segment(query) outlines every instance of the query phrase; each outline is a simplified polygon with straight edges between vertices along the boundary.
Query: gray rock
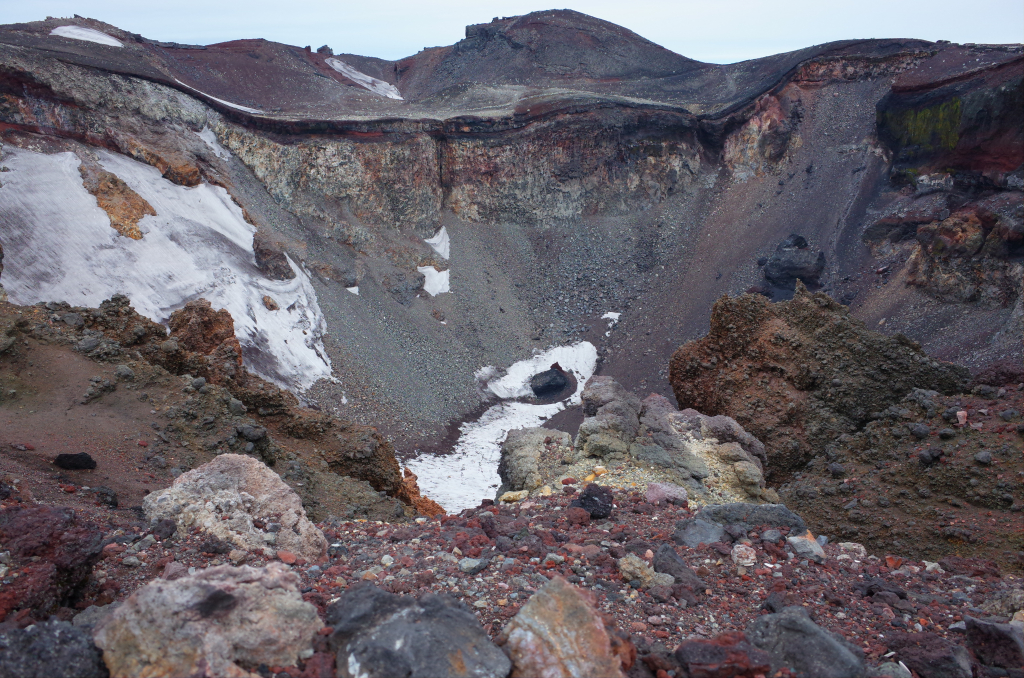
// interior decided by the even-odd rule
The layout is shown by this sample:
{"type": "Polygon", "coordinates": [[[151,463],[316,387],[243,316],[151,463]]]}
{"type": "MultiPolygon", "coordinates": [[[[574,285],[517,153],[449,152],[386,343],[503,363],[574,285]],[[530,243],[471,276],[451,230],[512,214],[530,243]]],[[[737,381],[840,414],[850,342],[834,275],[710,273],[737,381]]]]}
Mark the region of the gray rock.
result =
{"type": "Polygon", "coordinates": [[[133,381],[135,377],[134,371],[128,366],[122,364],[115,367],[115,376],[118,380],[129,381],[133,381]]]}
{"type": "Polygon", "coordinates": [[[803,607],[785,607],[780,613],[763,616],[752,622],[744,631],[751,644],[768,652],[771,658],[771,673],[785,667],[802,676],[813,676],[817,678],[860,678],[866,675],[867,671],[862,652],[855,646],[844,639],[821,628],[814,623],[803,607]]]}
{"type": "Polygon", "coordinates": [[[580,426],[576,442],[576,448],[578,452],[587,456],[606,458],[612,456],[623,456],[628,452],[628,448],[636,436],[640,425],[641,402],[637,396],[624,388],[610,377],[596,376],[589,379],[581,394],[584,420],[580,426]],[[594,441],[592,446],[588,440],[593,437],[594,441]]]}
{"type": "Polygon", "coordinates": [[[986,621],[967,616],[965,620],[966,624],[966,639],[968,648],[973,651],[983,665],[1018,669],[1024,666],[1024,631],[1017,626],[986,621]]]}
{"type": "Polygon", "coordinates": [[[721,524],[743,524],[747,530],[762,524],[774,528],[789,527],[793,534],[807,532],[807,526],[800,517],[781,504],[765,504],[731,503],[706,506],[694,516],[705,520],[721,524]]]}
{"type": "Polygon", "coordinates": [[[485,559],[463,558],[458,563],[459,570],[468,575],[474,575],[485,569],[488,565],[489,561],[485,559]]]}
{"type": "Polygon", "coordinates": [[[243,403],[239,400],[235,398],[231,398],[228,405],[229,410],[232,415],[237,416],[241,416],[246,413],[247,409],[243,403]]]}
{"type": "Polygon", "coordinates": [[[72,312],[62,315],[61,320],[67,325],[74,328],[80,328],[85,324],[80,314],[72,312]]]}
{"type": "Polygon", "coordinates": [[[722,525],[715,522],[710,522],[698,517],[696,517],[677,523],[677,530],[673,535],[673,540],[678,544],[685,545],[691,548],[696,548],[700,545],[722,541],[725,533],[722,525]]]}
{"type": "Polygon", "coordinates": [[[824,253],[820,251],[816,252],[809,249],[790,247],[783,247],[785,240],[769,258],[763,270],[764,277],[771,283],[787,289],[794,289],[797,278],[807,285],[813,285],[817,283],[821,274],[825,269],[826,261],[824,253]]]}
{"type": "Polygon", "coordinates": [[[689,587],[695,591],[704,591],[708,585],[685,563],[674,549],[669,544],[662,544],[654,556],[652,563],[655,571],[659,573],[670,574],[674,579],[676,584],[680,584],[689,587]]]}
{"type": "Polygon", "coordinates": [[[100,343],[100,339],[94,336],[88,336],[80,340],[76,345],[76,349],[81,352],[86,353],[95,349],[100,343]]]}
{"type": "Polygon", "coordinates": [[[191,384],[192,387],[197,390],[201,389],[207,383],[205,377],[199,377],[192,379],[191,384]]]}
{"type": "Polygon", "coordinates": [[[938,432],[938,436],[943,440],[948,440],[954,438],[956,435],[956,431],[951,428],[943,428],[938,432]]]}
{"type": "Polygon", "coordinates": [[[1003,420],[1007,422],[1011,421],[1019,416],[1019,412],[1014,409],[1008,409],[999,413],[999,415],[1003,420]]]}
{"type": "Polygon", "coordinates": [[[465,605],[447,596],[427,593],[419,599],[391,594],[368,584],[358,584],[345,591],[326,611],[326,623],[335,629],[328,640],[330,649],[336,653],[339,676],[376,678],[436,676],[440,678],[471,676],[475,678],[505,678],[512,668],[510,659],[492,643],[476,618],[465,605]]]}
{"type": "Polygon", "coordinates": [[[498,473],[502,483],[497,493],[498,497],[508,491],[534,490],[544,485],[540,470],[540,457],[546,446],[545,440],[550,440],[552,445],[572,447],[571,436],[567,433],[538,427],[510,431],[501,447],[501,454],[498,466],[498,473]]]}
{"type": "Polygon", "coordinates": [[[0,676],[7,678],[105,678],[108,674],[100,651],[95,645],[87,629],[79,628],[67,622],[51,621],[36,624],[24,629],[16,629],[0,635],[0,676]]]}
{"type": "Polygon", "coordinates": [[[932,430],[927,425],[920,423],[909,424],[908,429],[913,436],[918,440],[922,440],[928,437],[932,430]]]}
{"type": "Polygon", "coordinates": [[[991,451],[987,450],[983,450],[974,455],[974,459],[979,465],[987,466],[992,464],[993,458],[991,451]]]}
{"type": "Polygon", "coordinates": [[[766,542],[776,543],[783,537],[780,531],[776,529],[769,529],[764,531],[761,535],[761,541],[766,542]]]}

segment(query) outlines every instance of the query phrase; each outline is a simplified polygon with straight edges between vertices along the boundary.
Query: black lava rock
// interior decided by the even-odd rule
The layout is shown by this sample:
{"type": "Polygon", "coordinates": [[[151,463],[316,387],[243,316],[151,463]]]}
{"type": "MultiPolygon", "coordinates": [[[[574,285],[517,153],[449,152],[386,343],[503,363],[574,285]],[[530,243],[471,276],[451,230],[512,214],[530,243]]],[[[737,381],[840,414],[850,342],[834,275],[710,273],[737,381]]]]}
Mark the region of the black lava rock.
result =
{"type": "Polygon", "coordinates": [[[931,430],[927,425],[920,423],[914,423],[908,427],[910,432],[916,439],[921,440],[926,439],[931,432],[931,430]]]}
{"type": "Polygon", "coordinates": [[[729,503],[731,504],[710,505],[703,508],[696,516],[706,521],[717,523],[722,525],[743,524],[747,530],[760,525],[766,525],[774,528],[789,527],[793,534],[804,534],[808,529],[804,521],[797,515],[781,504],[765,504],[759,505],[744,503],[729,503]]]}
{"type": "Polygon", "coordinates": [[[835,478],[840,478],[846,475],[846,471],[844,466],[842,464],[833,462],[829,464],[827,468],[831,475],[835,478]]]}
{"type": "Polygon", "coordinates": [[[571,502],[570,507],[580,507],[587,511],[590,515],[592,519],[605,519],[611,516],[613,505],[613,493],[611,488],[603,487],[593,483],[589,483],[585,488],[578,499],[571,502]]]}
{"type": "Polygon", "coordinates": [[[565,373],[555,365],[550,369],[535,375],[531,379],[530,385],[533,392],[537,397],[542,397],[554,395],[565,389],[569,382],[565,373]]]}
{"type": "Polygon", "coordinates": [[[358,674],[370,678],[389,678],[395,676],[437,676],[441,678],[460,676],[478,676],[482,678],[504,678],[511,671],[511,662],[505,654],[491,642],[474,614],[463,604],[448,596],[427,593],[418,600],[410,596],[401,596],[386,592],[370,584],[357,584],[346,591],[326,611],[327,624],[335,629],[327,641],[331,651],[336,653],[338,666],[359,666],[358,674]]]}
{"type": "Polygon", "coordinates": [[[859,649],[842,638],[816,625],[803,607],[785,607],[780,613],[761,616],[746,628],[745,633],[751,644],[769,653],[772,674],[786,666],[798,675],[816,676],[820,678],[859,678],[866,675],[867,671],[863,654],[859,649]]]}
{"type": "Polygon", "coordinates": [[[72,454],[65,453],[57,455],[53,463],[61,469],[70,470],[89,470],[97,468],[97,463],[87,452],[81,452],[80,453],[72,454]]]}
{"type": "Polygon", "coordinates": [[[0,635],[0,676],[15,678],[106,678],[109,674],[102,660],[102,655],[87,631],[62,621],[49,621],[35,624],[25,629],[16,629],[0,635]]]}
{"type": "Polygon", "coordinates": [[[807,285],[817,284],[818,280],[826,265],[826,261],[824,253],[820,251],[816,253],[807,249],[808,245],[806,239],[801,236],[793,234],[781,242],[766,263],[763,270],[764,276],[769,282],[788,289],[794,289],[796,280],[800,279],[807,285]]]}
{"type": "Polygon", "coordinates": [[[787,238],[780,242],[777,249],[806,249],[809,245],[808,241],[802,236],[795,234],[790,234],[787,238]]]}
{"type": "Polygon", "coordinates": [[[944,454],[943,450],[939,448],[929,448],[921,451],[918,454],[919,463],[923,466],[929,466],[937,462],[944,454]]]}

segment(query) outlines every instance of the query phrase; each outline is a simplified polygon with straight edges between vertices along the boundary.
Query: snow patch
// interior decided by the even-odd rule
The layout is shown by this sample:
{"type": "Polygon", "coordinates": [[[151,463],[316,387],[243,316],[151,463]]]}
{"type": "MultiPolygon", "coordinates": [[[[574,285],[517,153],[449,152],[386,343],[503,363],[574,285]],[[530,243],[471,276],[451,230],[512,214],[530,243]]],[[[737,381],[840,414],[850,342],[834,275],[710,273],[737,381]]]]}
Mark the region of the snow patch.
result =
{"type": "Polygon", "coordinates": [[[353,294],[358,296],[359,294],[359,287],[357,286],[351,286],[353,287],[349,287],[345,288],[347,291],[353,294]]]}
{"type": "Polygon", "coordinates": [[[439,271],[432,266],[427,266],[423,267],[417,267],[417,270],[425,276],[423,288],[426,292],[432,296],[450,292],[449,281],[449,270],[439,271]]]}
{"type": "Polygon", "coordinates": [[[606,319],[610,320],[609,326],[614,326],[618,321],[622,313],[616,312],[607,312],[601,316],[601,319],[606,319]]]}
{"type": "Polygon", "coordinates": [[[398,100],[404,100],[399,91],[393,84],[374,78],[361,72],[337,58],[330,57],[326,59],[326,63],[333,69],[359,85],[372,92],[379,95],[398,100]]]}
{"type": "Polygon", "coordinates": [[[205,126],[201,132],[195,133],[214,153],[218,158],[229,159],[231,156],[230,152],[220,146],[215,134],[208,126],[205,126]]]}
{"type": "Polygon", "coordinates": [[[244,106],[223,100],[208,94],[186,84],[175,78],[175,82],[184,87],[212,100],[234,109],[253,114],[265,114],[265,111],[244,106]]]}
{"type": "Polygon", "coordinates": [[[545,421],[570,405],[578,405],[581,401],[581,393],[587,380],[593,375],[597,360],[597,349],[588,341],[573,345],[555,347],[529,359],[513,364],[502,377],[496,378],[499,371],[493,366],[486,366],[476,372],[477,381],[487,381],[486,388],[503,399],[519,397],[528,386],[530,377],[557,362],[577,379],[577,389],[570,397],[560,402],[544,405],[516,402],[503,402],[490,407],[478,420],[460,425],[460,435],[451,455],[421,455],[405,464],[418,476],[418,484],[424,494],[440,504],[450,513],[477,506],[482,498],[492,498],[501,482],[497,470],[502,444],[510,430],[540,426],[545,421]]]}
{"type": "Polygon", "coordinates": [[[158,216],[145,216],[139,223],[142,240],[123,238],[110,225],[108,217],[82,185],[78,156],[69,152],[46,155],[7,146],[3,164],[10,168],[0,189],[0,232],[4,232],[5,262],[4,283],[12,303],[27,304],[61,299],[75,305],[94,306],[117,293],[127,294],[138,313],[165,323],[172,311],[197,298],[207,298],[215,309],[225,308],[231,313],[247,369],[281,386],[300,392],[322,378],[331,378],[331,365],[322,341],[327,328],[307,271],[288,260],[297,276],[290,281],[267,280],[255,265],[252,241],[254,231],[224,188],[204,184],[189,188],[170,183],[154,168],[115,153],[96,151],[103,168],[116,175],[152,205],[158,216]],[[266,294],[278,301],[281,310],[269,311],[261,301],[266,294]]]}
{"type": "Polygon", "coordinates": [[[59,26],[51,31],[50,35],[91,42],[95,43],[119,48],[123,47],[123,43],[117,39],[107,34],[97,30],[73,25],[59,26]]]}
{"type": "Polygon", "coordinates": [[[445,227],[442,227],[438,233],[431,238],[424,240],[427,244],[446,260],[450,257],[450,239],[445,227]]]}

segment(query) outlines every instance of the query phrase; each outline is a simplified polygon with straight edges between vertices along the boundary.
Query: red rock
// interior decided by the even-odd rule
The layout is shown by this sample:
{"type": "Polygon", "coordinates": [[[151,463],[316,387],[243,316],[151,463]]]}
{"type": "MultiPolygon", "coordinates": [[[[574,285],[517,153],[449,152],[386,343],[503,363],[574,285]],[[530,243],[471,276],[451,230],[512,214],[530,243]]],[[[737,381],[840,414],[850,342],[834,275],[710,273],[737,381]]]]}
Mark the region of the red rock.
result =
{"type": "Polygon", "coordinates": [[[590,524],[591,520],[590,512],[580,507],[571,507],[565,510],[565,514],[566,520],[572,525],[586,526],[590,524]]]}
{"type": "Polygon", "coordinates": [[[144,440],[140,440],[136,443],[141,447],[148,447],[148,442],[144,440]]]}
{"type": "Polygon", "coordinates": [[[766,675],[770,669],[770,659],[768,653],[751,645],[742,632],[723,633],[710,640],[687,639],[676,649],[675,656],[689,676],[704,678],[753,678],[759,674],[766,675]]]}
{"type": "Polygon", "coordinates": [[[577,483],[578,482],[575,478],[569,477],[567,478],[566,478],[561,481],[563,485],[572,485],[577,483]]]}
{"type": "Polygon", "coordinates": [[[284,550],[278,550],[277,555],[278,559],[285,563],[290,565],[296,563],[297,559],[296,555],[290,551],[284,550]]]}

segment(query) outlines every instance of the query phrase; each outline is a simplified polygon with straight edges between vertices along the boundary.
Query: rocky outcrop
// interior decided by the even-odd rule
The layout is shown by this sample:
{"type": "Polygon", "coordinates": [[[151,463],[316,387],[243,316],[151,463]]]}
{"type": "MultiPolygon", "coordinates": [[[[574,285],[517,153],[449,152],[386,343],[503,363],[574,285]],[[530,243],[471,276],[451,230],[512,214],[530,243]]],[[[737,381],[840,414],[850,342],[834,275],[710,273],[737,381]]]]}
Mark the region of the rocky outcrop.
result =
{"type": "Polygon", "coordinates": [[[205,675],[211,678],[238,678],[254,676],[259,666],[293,666],[311,646],[313,638],[322,625],[314,606],[302,600],[299,593],[299,577],[282,564],[272,563],[265,568],[223,566],[210,568],[196,575],[172,581],[157,579],[134,593],[115,611],[98,624],[94,636],[112,678],[133,678],[140,675],[167,676],[205,675]]]}
{"type": "Polygon", "coordinates": [[[489,639],[472,613],[447,596],[428,594],[417,600],[410,596],[398,596],[368,584],[361,584],[346,591],[327,609],[326,622],[333,631],[328,639],[329,648],[336,656],[336,665],[340,676],[348,678],[435,675],[444,677],[477,676],[481,678],[506,678],[512,663],[489,639]]]}
{"type": "Polygon", "coordinates": [[[322,533],[306,517],[299,497],[281,478],[260,461],[244,455],[224,454],[209,463],[178,476],[170,488],[147,495],[143,501],[147,518],[154,523],[163,519],[173,519],[182,533],[195,527],[245,550],[271,555],[282,549],[310,561],[317,561],[327,553],[327,542],[322,533]]]}
{"type": "Polygon", "coordinates": [[[572,447],[571,437],[568,433],[542,428],[530,428],[511,430],[502,444],[498,472],[502,482],[496,496],[500,498],[505,492],[533,491],[539,489],[545,482],[541,466],[541,457],[551,446],[572,447]]]}
{"type": "Polygon", "coordinates": [[[77,516],[73,510],[39,505],[20,506],[16,505],[0,510],[0,541],[12,560],[11,564],[1,566],[5,573],[13,568],[20,574],[0,589],[0,621],[28,618],[46,619],[60,608],[72,605],[76,596],[86,584],[94,564],[99,560],[104,537],[98,526],[77,516]]]}
{"type": "Polygon", "coordinates": [[[691,409],[679,411],[663,396],[653,394],[642,401],[610,377],[596,376],[589,380],[581,395],[584,416],[575,445],[576,459],[597,458],[605,462],[627,461],[655,467],[696,496],[705,496],[710,488],[717,501],[743,501],[774,497],[765,487],[764,471],[765,449],[763,444],[731,418],[721,415],[710,417],[691,409]]]}
{"type": "Polygon", "coordinates": [[[269,278],[277,280],[287,280],[295,278],[295,274],[285,254],[262,234],[258,230],[253,237],[253,247],[256,266],[269,278]]]}
{"type": "Polygon", "coordinates": [[[505,647],[514,664],[510,678],[525,678],[533,676],[550,676],[554,678],[581,678],[588,675],[597,678],[621,678],[635,661],[636,651],[627,640],[617,637],[614,631],[609,631],[594,607],[593,601],[587,599],[582,592],[560,577],[555,577],[536,593],[503,630],[498,642],[505,647]]]}
{"type": "Polygon", "coordinates": [[[915,387],[950,393],[963,391],[969,380],[968,370],[930,359],[916,344],[898,334],[894,339],[865,329],[862,323],[850,317],[849,310],[822,293],[811,294],[799,283],[793,300],[773,304],[758,294],[721,298],[713,306],[710,331],[705,338],[687,343],[675,352],[670,363],[670,380],[679,406],[713,414],[732,414],[746,430],[766,442],[767,472],[783,474],[804,464],[814,453],[840,435],[854,431],[877,413],[897,402],[915,387]]]}
{"type": "Polygon", "coordinates": [[[398,495],[401,499],[412,507],[418,514],[430,517],[440,516],[445,514],[445,510],[439,504],[425,496],[422,495],[417,483],[417,476],[411,472],[407,467],[403,471],[402,487],[398,495]]]}
{"type": "Polygon", "coordinates": [[[151,205],[114,174],[104,170],[94,162],[83,162],[79,167],[85,189],[95,196],[99,207],[107,213],[111,227],[121,235],[136,240],[142,239],[143,235],[138,224],[145,215],[156,216],[156,212],[151,205]]]}

